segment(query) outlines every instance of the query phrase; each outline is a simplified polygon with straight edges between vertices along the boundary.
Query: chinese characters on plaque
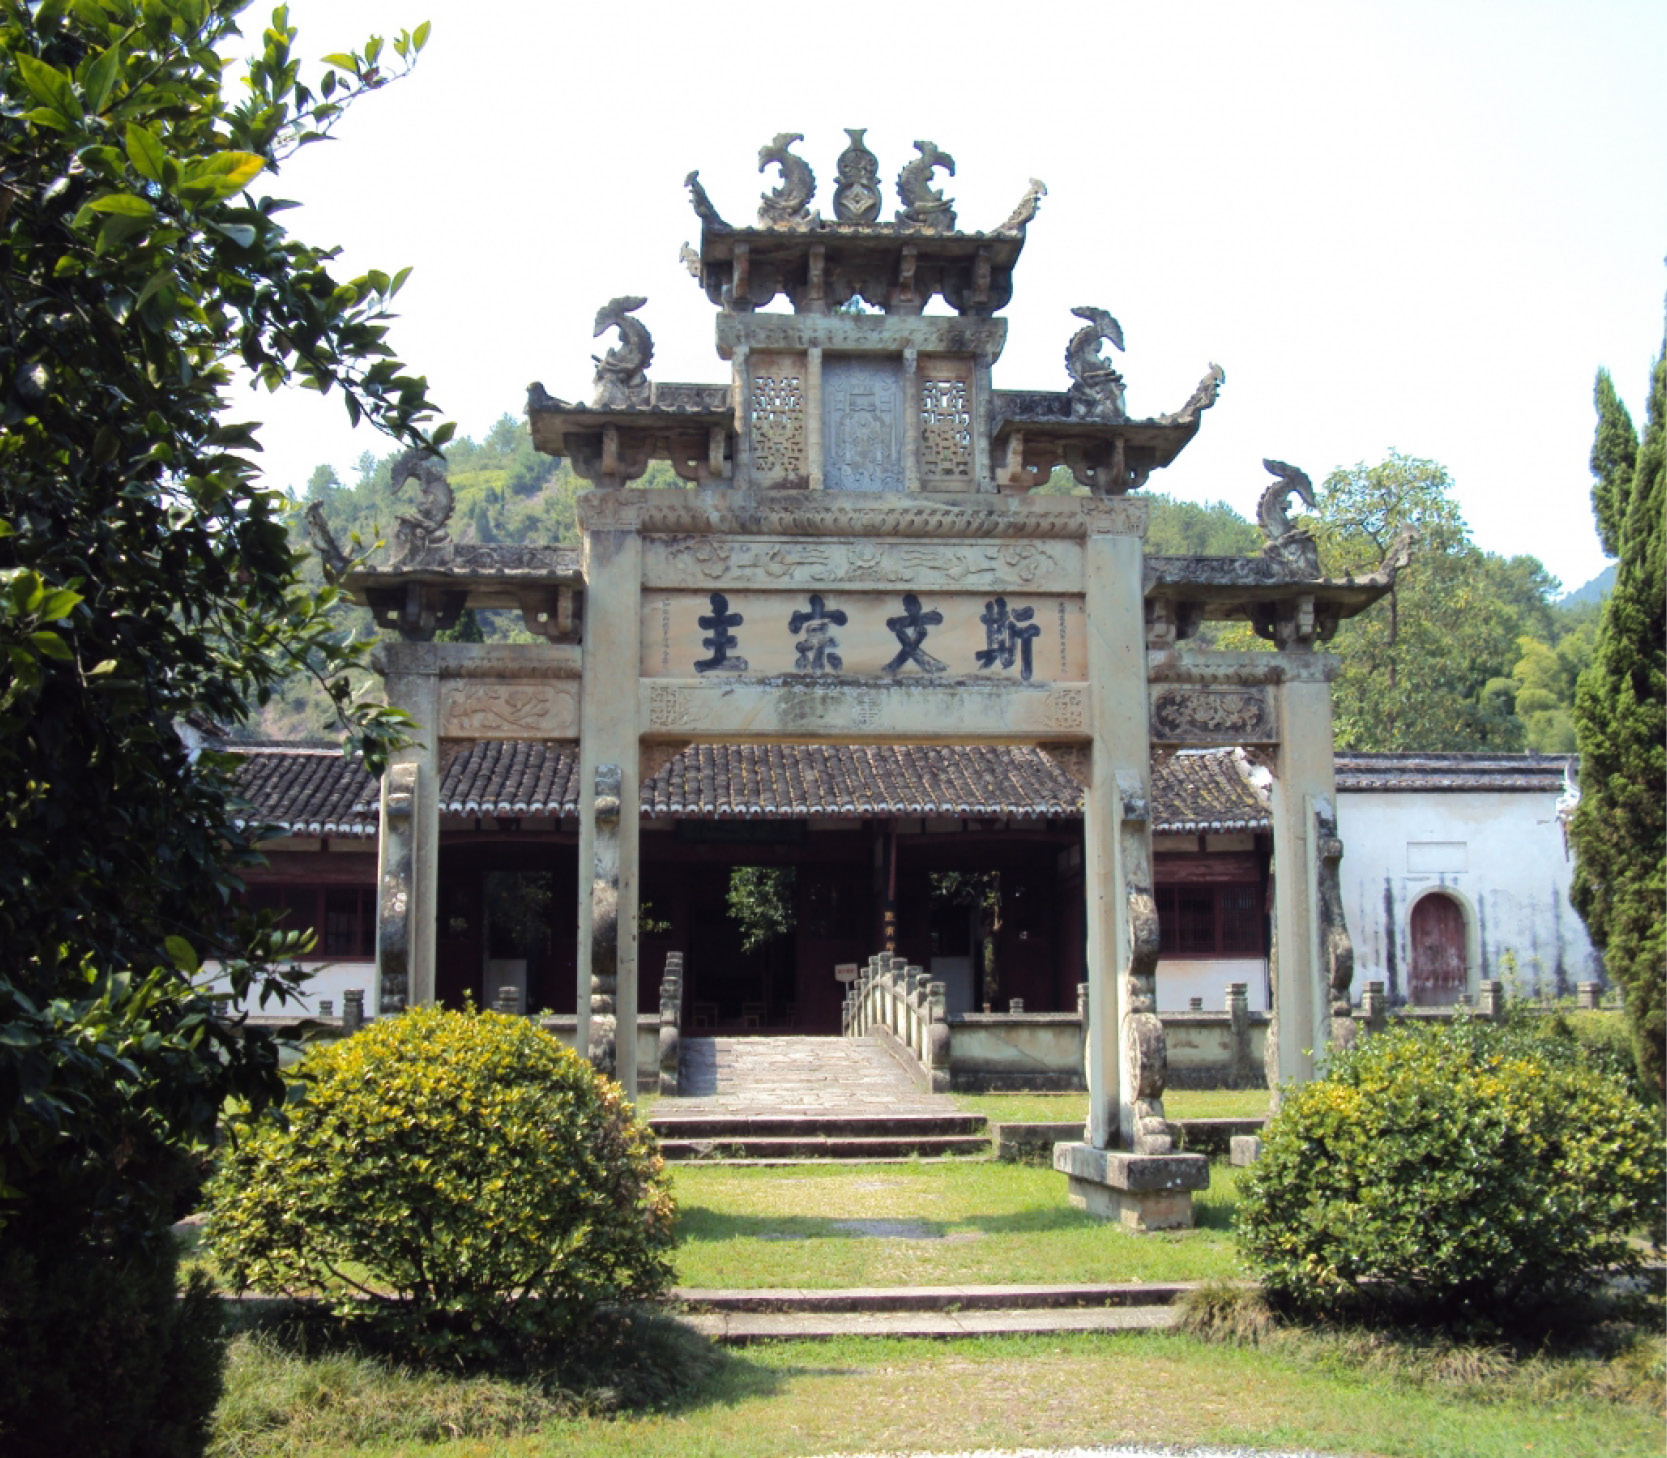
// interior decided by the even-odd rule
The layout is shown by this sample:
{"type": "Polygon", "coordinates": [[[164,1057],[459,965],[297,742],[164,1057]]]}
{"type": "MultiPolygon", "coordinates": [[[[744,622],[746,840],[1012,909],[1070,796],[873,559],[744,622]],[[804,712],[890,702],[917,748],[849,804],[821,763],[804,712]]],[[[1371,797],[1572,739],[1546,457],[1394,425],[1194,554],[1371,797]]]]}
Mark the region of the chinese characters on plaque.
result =
{"type": "Polygon", "coordinates": [[[691,678],[855,675],[905,680],[938,677],[979,677],[1025,684],[1086,679],[1086,636],[1081,597],[909,591],[824,592],[740,590],[732,593],[683,590],[644,596],[642,676],[691,678]]]}

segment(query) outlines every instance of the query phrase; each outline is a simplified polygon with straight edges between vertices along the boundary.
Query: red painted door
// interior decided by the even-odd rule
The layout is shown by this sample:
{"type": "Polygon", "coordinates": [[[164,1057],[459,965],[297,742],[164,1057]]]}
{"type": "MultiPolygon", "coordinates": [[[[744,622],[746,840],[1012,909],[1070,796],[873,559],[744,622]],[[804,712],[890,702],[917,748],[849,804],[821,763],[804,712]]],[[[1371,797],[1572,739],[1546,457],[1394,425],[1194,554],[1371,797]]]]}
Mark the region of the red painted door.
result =
{"type": "Polygon", "coordinates": [[[1411,1003],[1416,1006],[1450,1006],[1456,1004],[1466,987],[1465,927],[1462,910],[1452,898],[1439,892],[1425,896],[1414,905],[1411,918],[1411,1003]]]}

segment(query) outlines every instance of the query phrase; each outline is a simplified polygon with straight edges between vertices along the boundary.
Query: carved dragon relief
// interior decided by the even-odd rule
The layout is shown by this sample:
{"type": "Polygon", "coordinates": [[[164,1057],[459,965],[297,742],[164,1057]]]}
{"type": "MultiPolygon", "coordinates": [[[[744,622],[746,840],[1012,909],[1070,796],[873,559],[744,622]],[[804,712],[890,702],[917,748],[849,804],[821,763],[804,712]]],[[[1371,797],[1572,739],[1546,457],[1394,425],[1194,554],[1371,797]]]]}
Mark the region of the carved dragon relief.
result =
{"type": "Polygon", "coordinates": [[[591,356],[596,366],[593,407],[601,409],[647,408],[652,398],[645,372],[653,359],[653,340],[647,328],[631,315],[647,303],[644,296],[622,296],[610,300],[597,313],[592,337],[599,337],[612,327],[620,333],[620,344],[601,357],[591,356]]]}
{"type": "Polygon", "coordinates": [[[1278,562],[1294,577],[1311,580],[1319,576],[1318,548],[1312,533],[1294,525],[1286,511],[1293,494],[1313,510],[1317,504],[1309,477],[1298,468],[1274,459],[1264,459],[1263,467],[1277,478],[1262,491],[1258,506],[1258,519],[1267,541],[1260,555],[1278,562]]]}
{"type": "Polygon", "coordinates": [[[321,503],[315,501],[308,506],[305,516],[307,540],[319,558],[322,571],[327,583],[336,584],[347,570],[350,559],[337,543],[324,515],[321,503]]]}
{"type": "Polygon", "coordinates": [[[1106,310],[1090,306],[1072,308],[1071,313],[1087,322],[1071,338],[1066,348],[1065,364],[1072,381],[1069,393],[1073,417],[1119,421],[1126,419],[1124,400],[1124,380],[1101,353],[1100,341],[1105,340],[1121,351],[1124,347],[1123,333],[1119,321],[1106,310]]]}
{"type": "Polygon", "coordinates": [[[803,141],[803,134],[778,133],[770,144],[760,148],[758,169],[761,173],[772,164],[780,168],[781,184],[761,197],[759,224],[775,228],[814,222],[808,205],[815,191],[815,176],[809,164],[789,150],[792,145],[803,141]]]}
{"type": "Polygon", "coordinates": [[[1180,411],[1158,417],[1159,422],[1168,425],[1195,423],[1203,411],[1212,407],[1218,398],[1219,391],[1225,380],[1224,370],[1212,361],[1207,372],[1180,411]]]}
{"type": "Polygon", "coordinates": [[[838,184],[834,196],[835,220],[844,224],[871,225],[877,222],[883,199],[879,183],[879,161],[864,143],[866,128],[845,128],[851,143],[840,155],[836,165],[838,184]]]}
{"type": "Polygon", "coordinates": [[[1174,1132],[1166,1118],[1162,1100],[1167,1076],[1167,1045],[1162,1023],[1156,1014],[1155,979],[1160,946],[1158,918],[1152,886],[1148,793],[1138,773],[1121,773],[1116,777],[1121,805],[1120,847],[1125,871],[1129,956],[1126,972],[1122,1035],[1128,1066],[1128,1094],[1133,1106],[1130,1145],[1133,1153],[1155,1155],[1174,1153],[1174,1132]]]}
{"type": "Polygon", "coordinates": [[[434,457],[426,457],[414,449],[401,455],[391,470],[391,489],[396,496],[413,476],[419,480],[420,490],[413,512],[398,514],[395,533],[396,551],[390,567],[395,570],[408,566],[431,549],[451,540],[445,529],[453,510],[454,498],[447,479],[443,462],[434,457]]]}
{"type": "Polygon", "coordinates": [[[956,169],[954,158],[928,140],[915,140],[914,145],[921,155],[904,165],[897,180],[897,190],[904,209],[896,216],[899,223],[933,233],[949,233],[955,231],[956,217],[952,202],[931,185],[932,172],[940,169],[953,177],[956,169]]]}

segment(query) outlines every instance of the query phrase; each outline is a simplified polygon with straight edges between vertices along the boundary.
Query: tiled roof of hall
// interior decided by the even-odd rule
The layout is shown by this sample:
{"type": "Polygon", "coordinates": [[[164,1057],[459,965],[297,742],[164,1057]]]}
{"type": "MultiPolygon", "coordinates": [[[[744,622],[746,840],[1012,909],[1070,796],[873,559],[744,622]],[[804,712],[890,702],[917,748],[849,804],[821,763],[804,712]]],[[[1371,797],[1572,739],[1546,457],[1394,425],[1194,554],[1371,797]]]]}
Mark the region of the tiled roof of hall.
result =
{"type": "MultiPolygon", "coordinates": [[[[677,754],[641,787],[641,814],[650,820],[749,819],[953,818],[1070,819],[1082,815],[1083,789],[1056,757],[1043,749],[1017,746],[803,745],[693,745],[677,754]]],[[[375,837],[378,787],[359,762],[326,745],[240,744],[227,747],[246,758],[239,785],[255,810],[244,819],[293,836],[375,837]]],[[[561,817],[578,813],[578,758],[571,743],[479,740],[452,750],[443,762],[438,798],[441,814],[450,817],[561,817]]],[[[1181,834],[1267,829],[1267,800],[1250,778],[1243,756],[1233,750],[1185,751],[1157,764],[1153,777],[1154,831],[1181,834]]]]}
{"type": "Polygon", "coordinates": [[[1490,754],[1451,752],[1338,752],[1334,758],[1338,792],[1435,793],[1518,792],[1563,793],[1573,779],[1578,758],[1569,754],[1490,754]]]}

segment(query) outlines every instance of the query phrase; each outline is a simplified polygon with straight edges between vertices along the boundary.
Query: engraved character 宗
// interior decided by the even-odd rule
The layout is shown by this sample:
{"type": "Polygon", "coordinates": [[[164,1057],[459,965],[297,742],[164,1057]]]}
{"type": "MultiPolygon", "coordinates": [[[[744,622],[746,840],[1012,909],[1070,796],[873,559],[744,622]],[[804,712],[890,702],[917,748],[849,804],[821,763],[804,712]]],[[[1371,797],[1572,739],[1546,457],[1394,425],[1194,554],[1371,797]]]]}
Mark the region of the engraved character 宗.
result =
{"type": "Polygon", "coordinates": [[[796,610],[789,618],[789,631],[796,635],[803,632],[805,636],[794,645],[797,654],[795,671],[817,673],[842,670],[843,661],[837,650],[840,642],[831,636],[832,627],[846,625],[849,616],[841,609],[828,609],[821,594],[810,594],[808,610],[796,610]]]}
{"type": "Polygon", "coordinates": [[[979,668],[986,669],[997,666],[1004,670],[1010,670],[1018,660],[1021,681],[1030,682],[1033,673],[1032,644],[1041,632],[1040,625],[1033,623],[1035,612],[1033,606],[1010,609],[1004,597],[999,596],[985,604],[980,620],[986,631],[986,648],[975,655],[979,668]]]}
{"type": "Polygon", "coordinates": [[[697,624],[711,635],[702,639],[702,645],[711,652],[712,657],[694,661],[693,666],[697,673],[745,673],[748,667],[747,660],[739,655],[731,656],[731,651],[738,646],[738,638],[729,630],[743,625],[743,615],[738,612],[730,613],[727,595],[715,592],[708,595],[712,614],[698,616],[697,624]]]}
{"type": "Polygon", "coordinates": [[[884,666],[886,672],[896,674],[911,662],[927,674],[945,671],[945,664],[922,649],[930,627],[943,623],[943,614],[936,610],[923,610],[919,597],[913,593],[905,593],[902,598],[903,614],[886,619],[886,626],[897,638],[901,646],[896,656],[884,666]]]}

